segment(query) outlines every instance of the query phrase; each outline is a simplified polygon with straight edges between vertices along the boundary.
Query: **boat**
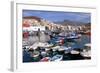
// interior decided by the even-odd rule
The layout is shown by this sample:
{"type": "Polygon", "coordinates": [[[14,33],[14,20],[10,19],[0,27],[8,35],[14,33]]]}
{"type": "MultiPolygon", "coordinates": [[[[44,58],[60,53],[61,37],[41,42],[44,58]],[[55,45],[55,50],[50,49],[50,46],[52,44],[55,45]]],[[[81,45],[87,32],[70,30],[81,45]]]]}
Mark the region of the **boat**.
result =
{"type": "Polygon", "coordinates": [[[64,53],[64,48],[59,48],[58,50],[58,54],[63,55],[64,53]]]}
{"type": "Polygon", "coordinates": [[[52,57],[50,61],[61,61],[63,57],[62,55],[56,55],[52,57]]]}
{"type": "Polygon", "coordinates": [[[66,50],[73,49],[71,47],[61,46],[56,46],[51,49],[58,50],[66,50]]]}
{"type": "Polygon", "coordinates": [[[90,36],[91,35],[91,31],[87,30],[89,31],[84,32],[85,35],[89,35],[90,36]]]}
{"type": "Polygon", "coordinates": [[[46,51],[42,51],[41,54],[42,57],[46,57],[47,53],[46,51]]]}
{"type": "Polygon", "coordinates": [[[81,37],[81,34],[78,34],[72,33],[66,37],[68,38],[66,39],[77,39],[81,37]]]}
{"type": "Polygon", "coordinates": [[[46,62],[50,61],[50,57],[45,57],[40,60],[42,62],[46,62]]]}
{"type": "Polygon", "coordinates": [[[92,44],[89,43],[85,44],[82,52],[81,51],[81,55],[87,59],[90,59],[91,57],[91,45],[92,44]]]}
{"type": "Polygon", "coordinates": [[[84,58],[85,56],[85,59],[91,59],[91,51],[90,50],[86,52],[86,51],[81,52],[81,54],[84,58]]]}
{"type": "Polygon", "coordinates": [[[53,46],[53,44],[45,43],[39,42],[34,43],[31,47],[31,48],[36,49],[39,47],[48,48],[53,46]]]}
{"type": "Polygon", "coordinates": [[[40,53],[38,51],[34,51],[32,54],[32,59],[35,63],[36,62],[40,61],[40,56],[39,58],[40,53]]]}
{"type": "Polygon", "coordinates": [[[61,46],[61,48],[62,48],[66,51],[72,50],[72,47],[61,46]]]}
{"type": "Polygon", "coordinates": [[[58,44],[63,45],[65,41],[65,37],[57,36],[53,38],[49,41],[49,42],[53,44],[58,44]]]}
{"type": "Polygon", "coordinates": [[[79,54],[81,52],[74,50],[73,50],[69,53],[74,54],[79,54]]]}

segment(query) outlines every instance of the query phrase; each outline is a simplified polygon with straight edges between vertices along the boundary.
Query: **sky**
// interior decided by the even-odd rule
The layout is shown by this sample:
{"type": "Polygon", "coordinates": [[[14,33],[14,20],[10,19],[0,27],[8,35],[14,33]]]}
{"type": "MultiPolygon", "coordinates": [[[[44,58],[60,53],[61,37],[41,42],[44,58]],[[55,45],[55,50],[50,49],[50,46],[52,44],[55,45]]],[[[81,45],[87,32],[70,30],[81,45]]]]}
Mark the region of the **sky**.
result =
{"type": "Polygon", "coordinates": [[[75,12],[67,12],[53,11],[44,11],[30,10],[23,10],[23,15],[22,13],[23,17],[28,16],[36,16],[50,21],[54,22],[58,22],[66,20],[74,21],[87,23],[91,22],[91,13],[75,12]]]}

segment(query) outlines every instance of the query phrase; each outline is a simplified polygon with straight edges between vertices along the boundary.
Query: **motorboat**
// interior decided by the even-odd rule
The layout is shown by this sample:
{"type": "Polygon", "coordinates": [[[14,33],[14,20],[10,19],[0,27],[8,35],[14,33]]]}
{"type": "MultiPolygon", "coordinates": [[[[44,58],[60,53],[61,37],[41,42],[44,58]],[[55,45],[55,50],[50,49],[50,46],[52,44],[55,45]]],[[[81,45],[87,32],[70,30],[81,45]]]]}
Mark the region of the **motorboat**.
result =
{"type": "Polygon", "coordinates": [[[39,58],[40,53],[38,51],[34,51],[32,54],[32,58],[34,62],[40,61],[40,56],[39,58]]]}
{"type": "Polygon", "coordinates": [[[56,55],[52,57],[51,60],[52,61],[61,61],[63,57],[62,55],[56,55]]]}
{"type": "Polygon", "coordinates": [[[71,33],[68,37],[67,35],[67,39],[77,39],[81,37],[80,33],[79,35],[74,33],[72,35],[71,33]]]}
{"type": "Polygon", "coordinates": [[[81,34],[78,34],[74,32],[65,33],[64,31],[64,33],[60,33],[59,36],[65,38],[66,36],[66,39],[77,39],[81,37],[81,34]]]}
{"type": "Polygon", "coordinates": [[[64,43],[66,39],[65,37],[55,36],[57,37],[52,38],[49,42],[53,44],[64,44],[64,43]]]}
{"type": "Polygon", "coordinates": [[[89,30],[85,32],[84,33],[84,34],[89,35],[91,35],[91,31],[89,30]]]}
{"type": "Polygon", "coordinates": [[[82,52],[81,51],[81,55],[87,59],[90,59],[91,57],[91,45],[92,44],[89,43],[85,44],[82,52]]]}
{"type": "Polygon", "coordinates": [[[91,51],[89,50],[90,51],[85,51],[81,52],[81,55],[87,59],[90,59],[91,57],[91,51]]]}
{"type": "Polygon", "coordinates": [[[46,51],[42,51],[41,54],[42,57],[46,57],[47,53],[46,51]]]}
{"type": "Polygon", "coordinates": [[[40,60],[42,62],[46,62],[50,61],[50,57],[45,57],[40,60]]]}
{"type": "Polygon", "coordinates": [[[54,45],[52,44],[45,43],[39,42],[34,43],[31,47],[34,49],[37,49],[38,47],[49,48],[47,47],[52,47],[54,45]]]}
{"type": "Polygon", "coordinates": [[[69,53],[74,54],[79,54],[81,52],[74,50],[73,50],[69,53]]]}

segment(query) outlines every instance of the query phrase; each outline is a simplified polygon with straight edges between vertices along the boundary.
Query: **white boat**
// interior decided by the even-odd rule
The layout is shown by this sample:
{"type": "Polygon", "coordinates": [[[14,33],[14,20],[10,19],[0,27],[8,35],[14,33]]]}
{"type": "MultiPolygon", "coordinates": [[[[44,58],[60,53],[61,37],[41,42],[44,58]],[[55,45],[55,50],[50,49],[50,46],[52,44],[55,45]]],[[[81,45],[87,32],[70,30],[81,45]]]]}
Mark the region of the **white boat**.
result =
{"type": "Polygon", "coordinates": [[[67,37],[67,39],[76,39],[80,37],[76,36],[72,35],[72,36],[67,37]]]}
{"type": "Polygon", "coordinates": [[[84,48],[82,52],[81,53],[82,56],[88,58],[92,57],[91,56],[91,45],[92,44],[88,43],[84,45],[84,48]]]}
{"type": "Polygon", "coordinates": [[[87,58],[90,57],[91,57],[91,51],[89,50],[90,51],[85,51],[81,52],[81,54],[82,56],[87,58]]]}
{"type": "Polygon", "coordinates": [[[61,61],[63,57],[62,55],[56,55],[52,57],[51,60],[52,61],[61,61]]]}
{"type": "Polygon", "coordinates": [[[34,58],[39,56],[40,53],[38,51],[34,51],[32,54],[32,58],[33,56],[34,58]]]}
{"type": "Polygon", "coordinates": [[[73,50],[69,53],[74,54],[79,54],[81,52],[74,50],[73,50]]]}
{"type": "Polygon", "coordinates": [[[60,50],[66,50],[73,49],[71,47],[61,46],[56,46],[51,49],[60,50]]]}
{"type": "Polygon", "coordinates": [[[31,47],[31,48],[36,49],[38,48],[36,47],[45,47],[43,48],[52,47],[54,45],[52,44],[45,43],[39,42],[34,43],[31,47]]]}
{"type": "Polygon", "coordinates": [[[71,47],[61,46],[61,48],[62,48],[66,51],[73,49],[71,47]]]}
{"type": "Polygon", "coordinates": [[[92,46],[90,45],[92,44],[88,43],[83,46],[90,48],[92,46]]]}
{"type": "Polygon", "coordinates": [[[46,57],[47,53],[46,51],[42,51],[41,54],[41,56],[46,57]]]}
{"type": "Polygon", "coordinates": [[[67,35],[67,39],[77,39],[81,37],[81,34],[70,33],[68,37],[67,35]]]}
{"type": "Polygon", "coordinates": [[[51,49],[56,49],[56,50],[62,47],[60,46],[56,46],[51,49]]]}

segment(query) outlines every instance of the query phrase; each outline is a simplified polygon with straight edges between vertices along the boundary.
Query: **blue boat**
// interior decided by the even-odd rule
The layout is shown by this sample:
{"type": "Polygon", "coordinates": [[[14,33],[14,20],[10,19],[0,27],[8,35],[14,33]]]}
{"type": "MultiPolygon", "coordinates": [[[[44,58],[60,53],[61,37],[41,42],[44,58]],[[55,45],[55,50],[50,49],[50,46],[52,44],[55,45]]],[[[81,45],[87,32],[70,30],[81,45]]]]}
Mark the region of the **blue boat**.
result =
{"type": "Polygon", "coordinates": [[[66,40],[66,37],[63,37],[57,36],[53,38],[47,43],[57,44],[62,42],[63,44],[66,40]]]}
{"type": "Polygon", "coordinates": [[[81,35],[79,34],[74,33],[70,33],[67,37],[67,39],[77,39],[81,37],[81,35]]]}

